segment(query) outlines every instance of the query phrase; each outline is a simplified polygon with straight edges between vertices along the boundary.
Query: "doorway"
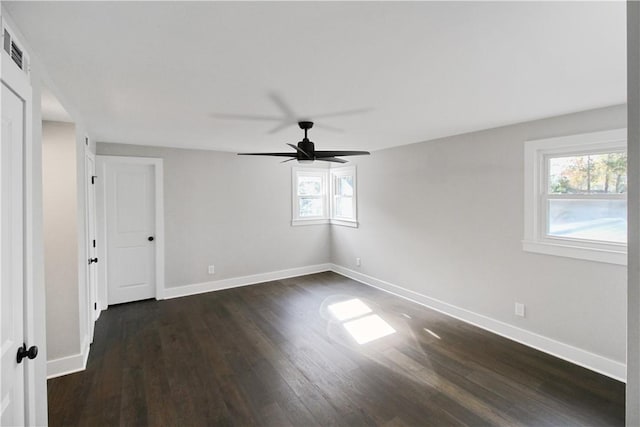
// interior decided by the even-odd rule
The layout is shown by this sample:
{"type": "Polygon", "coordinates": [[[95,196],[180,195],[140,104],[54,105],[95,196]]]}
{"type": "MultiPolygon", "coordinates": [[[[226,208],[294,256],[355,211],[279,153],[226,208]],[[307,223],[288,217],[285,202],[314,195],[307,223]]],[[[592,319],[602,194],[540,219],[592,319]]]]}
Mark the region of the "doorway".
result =
{"type": "Polygon", "coordinates": [[[99,298],[110,305],[152,298],[161,299],[164,286],[164,230],[163,207],[162,159],[152,158],[109,156],[96,156],[99,183],[96,189],[98,210],[97,221],[99,225],[99,251],[104,254],[104,263],[99,263],[99,298]]]}

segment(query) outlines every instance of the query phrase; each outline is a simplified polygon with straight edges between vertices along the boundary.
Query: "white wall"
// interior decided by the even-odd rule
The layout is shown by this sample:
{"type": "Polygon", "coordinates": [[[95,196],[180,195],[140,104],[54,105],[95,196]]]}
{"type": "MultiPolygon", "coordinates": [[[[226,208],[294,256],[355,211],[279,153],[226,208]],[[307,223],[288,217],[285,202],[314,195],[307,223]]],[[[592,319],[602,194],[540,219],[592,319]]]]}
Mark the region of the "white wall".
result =
{"type": "MultiPolygon", "coordinates": [[[[27,52],[31,53],[31,67],[32,101],[30,105],[32,116],[31,130],[32,140],[27,142],[25,149],[25,207],[27,211],[25,245],[26,252],[31,252],[31,259],[27,261],[25,273],[26,278],[31,280],[33,287],[33,316],[30,320],[34,323],[27,330],[33,330],[33,336],[25,337],[31,345],[37,345],[39,349],[38,357],[32,361],[34,367],[33,378],[28,378],[26,382],[27,387],[33,386],[33,392],[35,396],[33,420],[34,425],[46,425],[48,420],[47,407],[47,385],[46,380],[47,370],[46,359],[47,355],[45,305],[42,217],[41,116],[40,96],[42,88],[41,82],[44,72],[43,68],[31,50],[27,48],[27,52]]],[[[14,36],[24,44],[26,40],[5,10],[4,5],[0,5],[0,13],[3,19],[7,20],[14,32],[14,36]]]]}
{"type": "Polygon", "coordinates": [[[523,235],[523,144],[526,140],[626,127],[626,106],[617,106],[467,134],[374,152],[370,157],[357,158],[359,228],[333,227],[331,231],[331,251],[333,263],[473,312],[541,335],[624,364],[626,345],[626,268],[622,266],[523,252],[521,242],[523,235]],[[513,314],[515,301],[526,304],[527,316],[521,319],[513,314]],[[355,265],[356,256],[362,259],[361,268],[355,265]]]}
{"type": "MultiPolygon", "coordinates": [[[[35,405],[35,425],[46,425],[48,417],[47,412],[47,387],[46,378],[52,371],[52,362],[63,362],[58,364],[53,363],[54,373],[82,369],[89,349],[85,346],[79,350],[75,345],[56,350],[53,355],[49,355],[47,342],[56,338],[47,338],[48,329],[57,327],[46,324],[47,319],[44,258],[42,150],[42,127],[41,94],[45,87],[58,98],[75,123],[76,161],[75,166],[78,178],[84,176],[84,149],[87,132],[80,114],[59,90],[48,74],[46,69],[29,45],[29,41],[20,31],[2,5],[2,17],[6,19],[30,56],[30,73],[32,89],[32,142],[26,148],[26,177],[27,195],[26,206],[28,214],[26,243],[32,253],[27,268],[27,276],[31,277],[33,284],[33,324],[34,338],[28,338],[29,342],[39,347],[39,355],[33,362],[35,366],[34,384],[36,400],[35,405]],[[60,358],[55,358],[56,354],[65,354],[60,358]]],[[[84,272],[87,257],[85,245],[84,180],[79,180],[75,189],[77,196],[76,212],[77,242],[77,299],[64,300],[64,307],[60,306],[59,311],[68,310],[77,313],[76,326],[72,329],[79,334],[79,341],[88,346],[88,323],[79,319],[87,319],[89,306],[86,300],[86,278],[84,272]]],[[[89,143],[88,150],[95,150],[95,144],[89,143]]],[[[73,332],[65,332],[66,337],[73,332]]]]}
{"type": "Polygon", "coordinates": [[[326,225],[291,227],[291,170],[289,166],[280,164],[278,159],[245,157],[240,157],[232,153],[138,146],[119,144],[97,143],[97,154],[164,158],[165,270],[165,283],[168,288],[327,263],[329,259],[329,236],[326,225]],[[209,275],[207,269],[210,264],[215,265],[215,275],[209,275]]]}
{"type": "Polygon", "coordinates": [[[76,135],[75,126],[70,123],[43,121],[42,126],[43,205],[46,306],[48,360],[57,359],[80,352],[80,338],[79,305],[73,302],[79,301],[78,276],[78,255],[77,198],[76,135]]]}

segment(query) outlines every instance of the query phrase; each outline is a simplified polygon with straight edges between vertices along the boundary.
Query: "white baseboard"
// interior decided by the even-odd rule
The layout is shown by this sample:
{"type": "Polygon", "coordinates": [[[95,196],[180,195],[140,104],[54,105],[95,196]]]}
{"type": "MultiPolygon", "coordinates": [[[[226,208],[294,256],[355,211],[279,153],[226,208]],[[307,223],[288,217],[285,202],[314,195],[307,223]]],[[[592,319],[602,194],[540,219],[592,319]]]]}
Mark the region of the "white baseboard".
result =
{"type": "MultiPolygon", "coordinates": [[[[168,299],[227,289],[327,271],[332,271],[362,283],[422,305],[512,340],[571,362],[620,381],[626,382],[626,365],[622,363],[523,329],[424,295],[335,264],[327,263],[315,265],[207,282],[164,289],[163,298],[168,299]]],[[[90,343],[86,338],[81,353],[53,360],[47,361],[47,375],[48,379],[84,370],[89,356],[90,343]]]]}
{"type": "Polygon", "coordinates": [[[80,353],[60,358],[47,361],[47,379],[50,379],[69,374],[82,371],[86,369],[86,367],[90,349],[90,343],[88,337],[85,337],[80,353]]]}
{"type": "Polygon", "coordinates": [[[332,263],[331,270],[337,273],[368,285],[404,298],[494,333],[525,345],[550,354],[573,363],[623,382],[626,382],[626,364],[584,350],[491,318],[444,302],[367,275],[354,271],[332,263]]]}
{"type": "Polygon", "coordinates": [[[295,268],[270,272],[213,281],[176,287],[165,288],[163,292],[163,298],[168,299],[192,295],[214,291],[250,285],[304,275],[328,271],[332,270],[332,264],[327,263],[315,265],[295,268]]]}

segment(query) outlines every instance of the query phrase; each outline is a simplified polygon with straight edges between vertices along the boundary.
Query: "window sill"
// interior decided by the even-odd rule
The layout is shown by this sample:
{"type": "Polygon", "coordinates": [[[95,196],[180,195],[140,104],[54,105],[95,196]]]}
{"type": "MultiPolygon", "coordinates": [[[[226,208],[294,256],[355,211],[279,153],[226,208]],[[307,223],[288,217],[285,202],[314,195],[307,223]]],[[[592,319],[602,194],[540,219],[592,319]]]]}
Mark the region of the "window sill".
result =
{"type": "Polygon", "coordinates": [[[298,219],[296,220],[292,220],[291,225],[294,226],[302,226],[313,225],[328,224],[330,223],[329,219],[298,219]]]}
{"type": "Polygon", "coordinates": [[[351,220],[347,220],[331,219],[330,222],[333,225],[337,225],[355,228],[358,228],[358,222],[356,221],[351,220]]]}
{"type": "Polygon", "coordinates": [[[356,221],[345,220],[329,219],[310,219],[306,220],[300,219],[292,220],[291,225],[294,226],[301,226],[316,225],[327,224],[343,226],[355,228],[358,228],[358,222],[356,221]]]}
{"type": "Polygon", "coordinates": [[[599,262],[620,265],[627,265],[627,253],[626,249],[604,249],[571,245],[571,242],[555,243],[527,240],[523,240],[522,243],[524,251],[542,254],[558,256],[599,262]]]}

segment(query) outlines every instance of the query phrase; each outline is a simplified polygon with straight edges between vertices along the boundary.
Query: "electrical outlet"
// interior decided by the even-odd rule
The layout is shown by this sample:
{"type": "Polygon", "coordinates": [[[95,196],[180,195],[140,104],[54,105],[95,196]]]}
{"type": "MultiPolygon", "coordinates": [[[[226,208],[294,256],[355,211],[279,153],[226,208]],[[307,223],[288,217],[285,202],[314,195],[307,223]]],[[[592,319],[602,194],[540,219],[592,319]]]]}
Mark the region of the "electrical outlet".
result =
{"type": "Polygon", "coordinates": [[[515,315],[522,317],[525,317],[525,304],[516,302],[515,305],[515,315]]]}
{"type": "Polygon", "coordinates": [[[361,266],[361,258],[357,257],[356,260],[356,266],[361,266]]]}
{"type": "Polygon", "coordinates": [[[208,274],[212,275],[215,274],[215,269],[214,265],[209,265],[208,268],[208,274]]]}

